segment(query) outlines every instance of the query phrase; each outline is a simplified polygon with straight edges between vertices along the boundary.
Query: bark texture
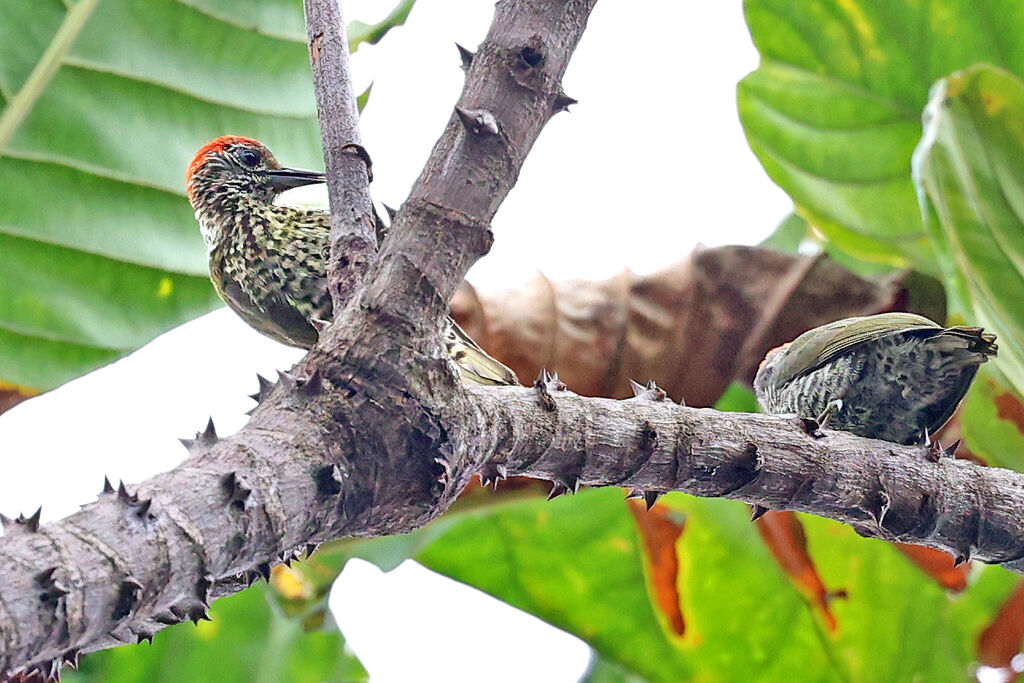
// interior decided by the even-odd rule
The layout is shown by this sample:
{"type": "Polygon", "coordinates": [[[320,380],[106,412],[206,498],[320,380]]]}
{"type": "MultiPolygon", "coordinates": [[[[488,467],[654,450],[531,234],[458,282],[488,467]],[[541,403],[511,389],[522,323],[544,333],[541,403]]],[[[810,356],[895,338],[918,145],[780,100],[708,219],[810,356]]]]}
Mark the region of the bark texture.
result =
{"type": "Polygon", "coordinates": [[[445,511],[474,473],[489,477],[519,474],[555,478],[568,491],[580,485],[630,485],[647,498],[666,490],[739,498],[764,506],[802,510],[851,522],[861,531],[944,547],[1019,571],[1024,550],[1024,475],[952,461],[927,463],[920,451],[835,433],[814,440],[785,418],[717,413],[672,405],[655,386],[631,400],[585,399],[565,390],[559,381],[545,376],[532,388],[467,389],[458,382],[438,338],[448,303],[469,267],[491,247],[490,219],[515,181],[523,161],[547,120],[570,102],[559,83],[595,0],[500,0],[488,37],[469,61],[465,90],[378,255],[365,250],[373,240],[365,193],[366,175],[354,134],[350,86],[344,80],[345,47],[334,1],[307,0],[312,50],[334,206],[339,214],[355,206],[333,226],[332,294],[340,304],[316,347],[290,372],[262,385],[251,423],[231,437],[219,438],[212,425],[186,443],[191,455],[178,468],[131,487],[105,485],[99,499],[68,518],[39,527],[38,518],[7,520],[0,544],[0,672],[52,675],[80,653],[146,639],[173,622],[204,619],[209,601],[242,589],[279,562],[330,538],[401,533],[418,527],[445,511]],[[324,90],[350,90],[339,101],[324,90]],[[364,256],[350,260],[347,243],[364,256]]]}

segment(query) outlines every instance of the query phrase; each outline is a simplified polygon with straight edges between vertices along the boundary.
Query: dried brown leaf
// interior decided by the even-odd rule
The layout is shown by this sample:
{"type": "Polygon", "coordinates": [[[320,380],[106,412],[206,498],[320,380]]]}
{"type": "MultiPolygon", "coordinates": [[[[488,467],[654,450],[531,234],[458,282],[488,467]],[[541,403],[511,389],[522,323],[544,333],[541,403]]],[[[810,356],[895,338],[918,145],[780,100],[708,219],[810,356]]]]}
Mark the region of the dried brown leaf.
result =
{"type": "Polygon", "coordinates": [[[1011,666],[1011,662],[1021,651],[1024,638],[1024,582],[1020,582],[1015,590],[1005,602],[991,622],[980,634],[977,645],[977,658],[980,663],[999,670],[1003,675],[999,680],[1010,682],[1017,680],[1019,670],[1011,666]]]}
{"type": "Polygon", "coordinates": [[[783,571],[820,614],[828,630],[834,632],[838,625],[835,617],[831,611],[830,604],[833,599],[839,597],[847,597],[844,590],[828,591],[808,551],[806,537],[802,523],[795,513],[788,511],[769,511],[762,515],[756,523],[760,535],[783,571]]]}
{"type": "Polygon", "coordinates": [[[757,247],[732,246],[694,251],[689,259],[646,277],[624,271],[609,280],[552,282],[542,275],[519,289],[480,294],[465,284],[452,301],[452,314],[474,339],[523,377],[535,377],[542,367],[557,371],[570,389],[582,395],[631,396],[629,379],[654,379],[674,398],[698,406],[712,405],[734,378],[750,381],[766,351],[810,328],[841,317],[891,310],[897,302],[899,286],[860,278],[825,257],[787,254],[757,247]]]}
{"type": "Polygon", "coordinates": [[[678,588],[679,562],[676,546],[685,529],[685,522],[679,513],[664,505],[656,504],[649,510],[644,502],[636,500],[627,500],[627,504],[635,519],[642,541],[649,569],[650,582],[656,605],[674,635],[681,637],[685,634],[685,620],[681,610],[681,602],[678,588]]]}

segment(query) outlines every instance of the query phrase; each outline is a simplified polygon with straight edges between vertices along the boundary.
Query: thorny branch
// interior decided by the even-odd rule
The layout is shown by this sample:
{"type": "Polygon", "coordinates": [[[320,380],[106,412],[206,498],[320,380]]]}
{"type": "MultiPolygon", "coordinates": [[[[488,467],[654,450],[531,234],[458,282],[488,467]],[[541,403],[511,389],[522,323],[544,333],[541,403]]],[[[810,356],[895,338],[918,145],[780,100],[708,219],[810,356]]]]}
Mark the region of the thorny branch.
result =
{"type": "Polygon", "coordinates": [[[533,388],[468,389],[459,384],[442,352],[437,335],[449,300],[469,267],[490,247],[489,221],[514,182],[530,148],[549,117],[571,103],[559,83],[595,0],[500,0],[488,37],[469,62],[466,89],[377,257],[374,253],[365,175],[352,118],[344,42],[334,0],[306,0],[334,210],[340,215],[332,226],[332,294],[341,305],[310,355],[275,383],[263,382],[251,423],[234,435],[221,439],[212,424],[186,444],[191,455],[180,467],[132,487],[105,485],[99,499],[68,518],[40,526],[37,517],[7,521],[0,545],[0,672],[53,675],[82,653],[147,639],[174,622],[205,619],[210,600],[237,592],[269,572],[271,565],[312,550],[317,542],[347,536],[371,536],[411,531],[443,513],[475,473],[489,478],[519,473],[552,478],[568,491],[580,485],[631,485],[648,500],[666,490],[739,498],[764,506],[802,510],[847,521],[862,531],[946,548],[1019,571],[1024,550],[1024,475],[957,462],[930,463],[916,450],[835,433],[816,441],[783,418],[719,413],[671,405],[657,387],[641,388],[636,400],[585,399],[572,394],[555,378],[543,375],[533,388]],[[352,248],[363,258],[342,263],[352,248]]]}

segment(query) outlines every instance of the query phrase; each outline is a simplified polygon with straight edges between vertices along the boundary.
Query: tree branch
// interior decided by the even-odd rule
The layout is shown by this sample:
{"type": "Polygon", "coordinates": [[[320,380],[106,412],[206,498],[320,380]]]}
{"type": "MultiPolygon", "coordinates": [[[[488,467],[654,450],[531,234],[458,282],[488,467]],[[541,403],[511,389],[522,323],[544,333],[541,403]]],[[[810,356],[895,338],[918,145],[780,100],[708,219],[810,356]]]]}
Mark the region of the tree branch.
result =
{"type": "Polygon", "coordinates": [[[311,52],[333,201],[331,288],[337,314],[318,345],[291,373],[261,387],[260,404],[248,425],[230,438],[219,439],[212,425],[187,443],[190,455],[183,464],[134,488],[105,486],[98,500],[68,518],[39,527],[37,519],[5,521],[0,546],[0,677],[24,672],[50,677],[83,653],[146,639],[175,622],[204,619],[210,600],[239,591],[270,570],[270,566],[330,538],[392,534],[415,529],[445,511],[470,478],[473,408],[440,350],[437,335],[411,334],[439,315],[468,266],[490,246],[487,222],[513,183],[523,158],[558,100],[550,74],[561,75],[595,0],[560,3],[500,1],[481,59],[469,74],[463,101],[490,108],[502,125],[472,141],[450,124],[401,215],[380,261],[372,294],[358,296],[360,270],[372,259],[372,225],[359,160],[347,153],[357,141],[352,94],[327,91],[348,89],[345,45],[334,0],[307,0],[311,52]],[[428,300],[431,305],[416,310],[415,300],[428,300]],[[484,82],[502,70],[505,75],[493,83],[484,82]]]}
{"type": "Polygon", "coordinates": [[[394,319],[407,321],[440,320],[447,311],[447,305],[471,265],[489,250],[493,239],[489,222],[515,183],[524,160],[546,122],[569,102],[562,90],[561,79],[596,0],[567,0],[563,2],[538,2],[534,0],[509,0],[498,3],[491,29],[469,65],[465,87],[443,133],[394,222],[364,296],[364,304],[394,319]]]}
{"type": "Polygon", "coordinates": [[[495,454],[480,470],[482,477],[525,476],[554,480],[564,493],[582,486],[624,486],[651,500],[670,490],[699,496],[731,498],[772,509],[804,511],[850,524],[862,535],[938,548],[962,559],[977,559],[1024,575],[1024,474],[951,458],[929,461],[923,447],[908,447],[828,430],[819,439],[808,435],[795,417],[732,413],[682,407],[664,398],[664,393],[650,390],[626,401],[582,398],[550,381],[531,389],[515,389],[499,393],[474,387],[468,388],[482,410],[481,434],[490,437],[483,450],[495,454]]]}
{"type": "Polygon", "coordinates": [[[334,204],[332,294],[338,303],[335,322],[293,372],[263,386],[251,422],[235,435],[220,439],[211,425],[186,444],[191,454],[181,466],[130,489],[106,485],[98,500],[70,517],[40,527],[37,519],[6,521],[0,544],[0,674],[33,671],[49,676],[81,653],[145,639],[174,622],[204,619],[209,600],[239,591],[278,563],[326,539],[401,533],[419,527],[445,511],[474,474],[520,473],[557,478],[566,486],[631,484],[651,492],[675,489],[812,512],[851,522],[863,531],[936,545],[1019,570],[1024,534],[1018,525],[1024,511],[1024,475],[947,461],[929,465],[916,450],[835,433],[814,441],[782,418],[717,413],[670,406],[653,391],[642,400],[617,401],[577,398],[550,381],[539,388],[468,389],[459,384],[437,339],[446,304],[468,268],[490,245],[489,223],[546,120],[567,102],[558,83],[595,0],[501,0],[489,36],[472,62],[458,112],[453,115],[376,261],[372,261],[372,230],[358,161],[344,146],[357,141],[347,93],[336,106],[326,90],[347,87],[339,18],[317,24],[335,1],[308,0],[314,70],[322,115],[334,204]],[[359,263],[343,265],[354,247],[359,263]],[[372,277],[360,281],[363,266],[372,277]]]}
{"type": "Polygon", "coordinates": [[[370,172],[369,158],[360,143],[357,102],[351,85],[348,39],[338,0],[304,0],[310,58],[323,146],[331,213],[331,256],[328,275],[335,311],[340,311],[351,300],[376,252],[375,219],[368,187],[370,172]]]}

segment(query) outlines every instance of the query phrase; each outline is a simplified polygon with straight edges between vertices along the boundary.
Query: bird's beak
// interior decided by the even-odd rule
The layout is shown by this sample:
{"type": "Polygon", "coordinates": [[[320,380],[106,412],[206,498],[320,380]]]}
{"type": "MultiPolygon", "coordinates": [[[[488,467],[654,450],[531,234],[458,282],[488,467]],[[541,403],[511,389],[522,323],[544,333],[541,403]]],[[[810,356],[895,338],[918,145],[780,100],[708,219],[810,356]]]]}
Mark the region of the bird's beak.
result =
{"type": "Polygon", "coordinates": [[[278,192],[297,187],[313,184],[326,182],[324,173],[299,169],[283,168],[266,170],[271,188],[278,192]]]}

